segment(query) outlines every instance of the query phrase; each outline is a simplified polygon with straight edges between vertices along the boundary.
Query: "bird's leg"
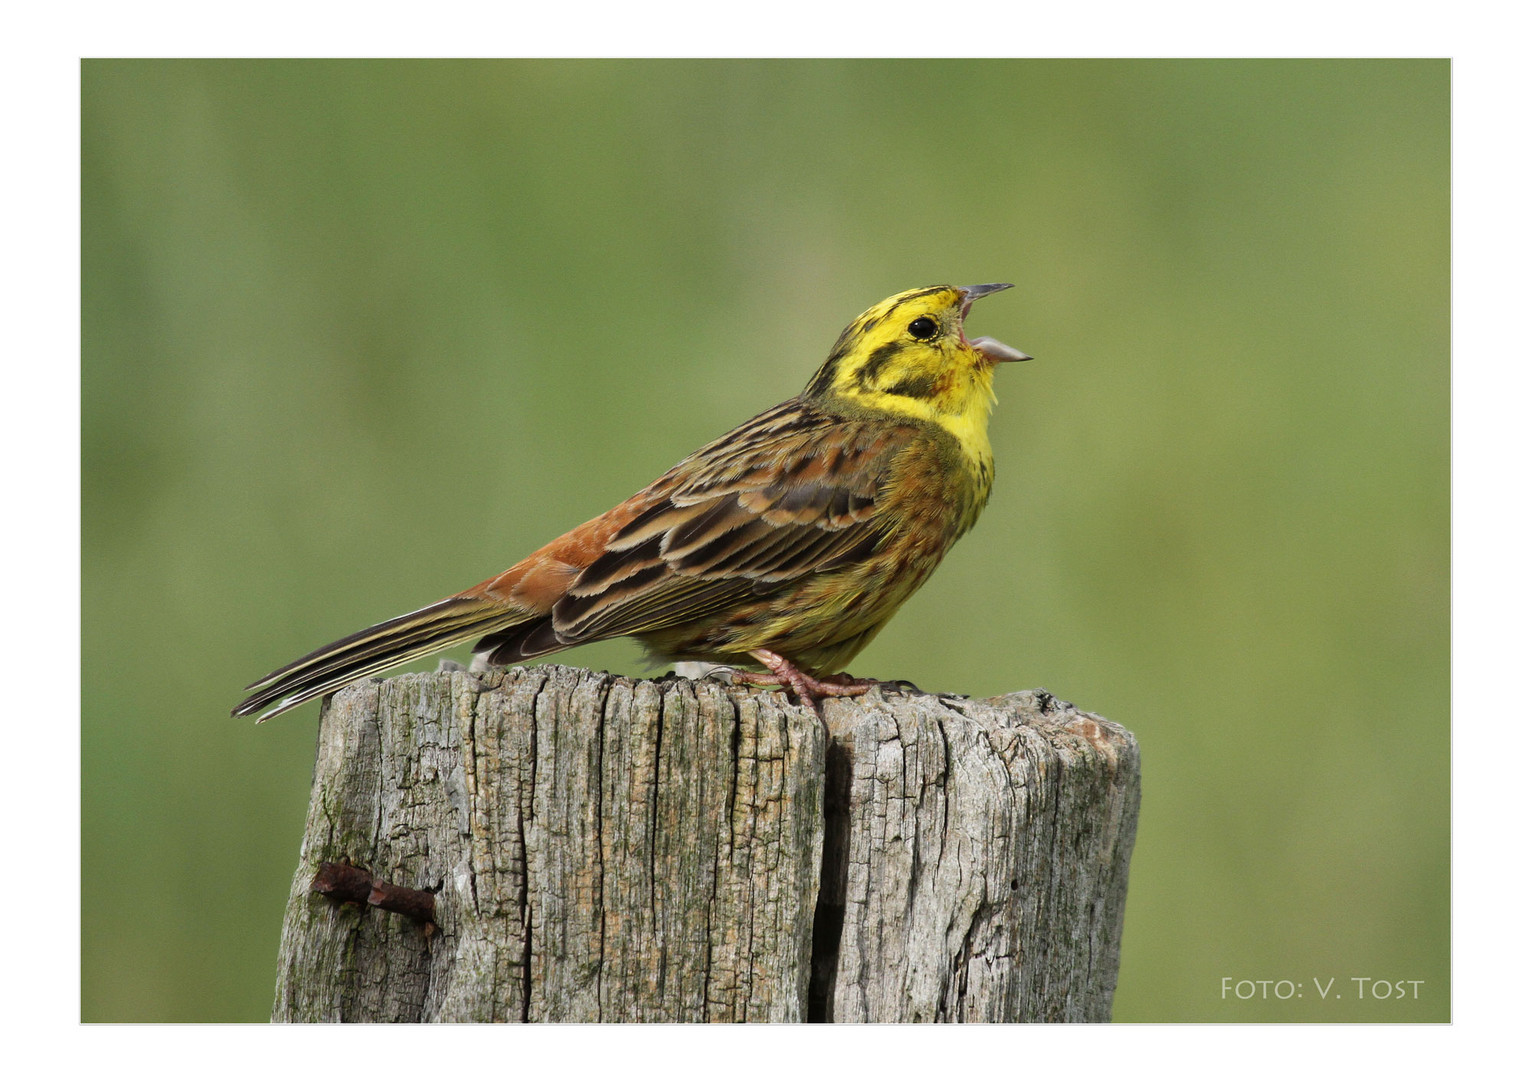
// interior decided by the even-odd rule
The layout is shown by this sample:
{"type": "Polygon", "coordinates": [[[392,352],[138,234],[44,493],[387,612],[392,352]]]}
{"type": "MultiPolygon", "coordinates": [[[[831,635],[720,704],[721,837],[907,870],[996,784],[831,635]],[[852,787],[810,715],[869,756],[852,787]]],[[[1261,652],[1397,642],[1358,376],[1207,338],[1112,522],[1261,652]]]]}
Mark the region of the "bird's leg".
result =
{"type": "Polygon", "coordinates": [[[835,676],[830,680],[820,680],[802,671],[785,658],[766,649],[751,650],[750,655],[768,669],[768,673],[735,672],[733,677],[736,682],[765,686],[790,687],[804,706],[818,714],[817,700],[824,697],[839,696],[855,696],[863,694],[879,683],[872,680],[857,680],[844,676],[835,676]]]}

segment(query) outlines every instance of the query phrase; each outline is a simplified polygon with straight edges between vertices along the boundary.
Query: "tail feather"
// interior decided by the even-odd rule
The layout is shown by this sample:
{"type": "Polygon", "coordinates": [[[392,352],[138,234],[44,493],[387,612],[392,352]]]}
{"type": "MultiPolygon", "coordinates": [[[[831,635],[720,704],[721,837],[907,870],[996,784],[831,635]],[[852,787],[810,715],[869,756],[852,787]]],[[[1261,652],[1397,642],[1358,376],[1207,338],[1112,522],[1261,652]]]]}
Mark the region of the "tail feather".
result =
{"type": "Polygon", "coordinates": [[[369,627],[323,647],[275,671],[245,689],[256,691],[232,710],[232,715],[244,717],[274,704],[258,718],[258,723],[358,680],[474,638],[536,618],[534,614],[497,601],[476,597],[452,596],[418,610],[369,627]]]}
{"type": "Polygon", "coordinates": [[[474,652],[492,665],[503,666],[546,655],[580,642],[562,639],[555,630],[552,617],[544,616],[507,627],[487,635],[475,645],[474,652]]]}

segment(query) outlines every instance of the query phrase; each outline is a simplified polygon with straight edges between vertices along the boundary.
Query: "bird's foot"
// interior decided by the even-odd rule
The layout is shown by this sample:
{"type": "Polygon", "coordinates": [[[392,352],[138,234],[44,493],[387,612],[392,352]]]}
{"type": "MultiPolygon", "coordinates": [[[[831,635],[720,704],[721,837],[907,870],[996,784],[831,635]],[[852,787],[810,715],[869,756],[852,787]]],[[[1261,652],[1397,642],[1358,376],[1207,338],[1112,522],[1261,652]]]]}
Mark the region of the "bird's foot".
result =
{"type": "Polygon", "coordinates": [[[694,681],[701,681],[705,679],[720,679],[725,682],[730,682],[735,669],[726,665],[695,661],[678,661],[672,665],[674,674],[678,677],[694,681]]]}
{"type": "Polygon", "coordinates": [[[900,690],[913,689],[919,692],[912,684],[901,680],[891,681],[854,677],[845,672],[825,676],[821,682],[836,686],[853,688],[851,692],[862,693],[875,688],[900,690]]]}
{"type": "Polygon", "coordinates": [[[759,673],[734,671],[733,676],[734,682],[760,686],[776,686],[791,689],[802,705],[819,715],[818,701],[825,697],[858,696],[879,685],[877,680],[855,679],[843,673],[819,679],[802,671],[784,657],[765,649],[756,649],[749,654],[768,669],[767,673],[759,673]]]}

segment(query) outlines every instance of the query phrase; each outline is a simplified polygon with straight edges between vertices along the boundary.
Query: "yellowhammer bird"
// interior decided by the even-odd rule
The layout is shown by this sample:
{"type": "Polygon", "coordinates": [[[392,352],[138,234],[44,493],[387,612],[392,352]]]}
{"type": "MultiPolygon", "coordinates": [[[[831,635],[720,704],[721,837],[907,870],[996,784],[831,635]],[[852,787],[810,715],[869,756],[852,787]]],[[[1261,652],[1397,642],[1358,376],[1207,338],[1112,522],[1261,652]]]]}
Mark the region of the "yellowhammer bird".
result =
{"type": "Polygon", "coordinates": [[[494,665],[527,660],[586,642],[631,635],[659,660],[762,666],[766,673],[735,672],[737,681],[788,687],[811,709],[819,696],[860,694],[877,683],[834,674],[870,641],[975,521],[990,495],[994,464],[987,431],[994,365],[1030,357],[991,338],[967,339],[962,324],[974,300],[1012,286],[988,284],[966,287],[939,286],[903,292],[874,306],[850,323],[804,391],[708,444],[623,503],[547,544],[498,576],[418,610],[349,635],[279,669],[246,689],[256,691],[232,711],[245,716],[272,705],[262,720],[378,672],[476,637],[475,652],[494,665]]]}

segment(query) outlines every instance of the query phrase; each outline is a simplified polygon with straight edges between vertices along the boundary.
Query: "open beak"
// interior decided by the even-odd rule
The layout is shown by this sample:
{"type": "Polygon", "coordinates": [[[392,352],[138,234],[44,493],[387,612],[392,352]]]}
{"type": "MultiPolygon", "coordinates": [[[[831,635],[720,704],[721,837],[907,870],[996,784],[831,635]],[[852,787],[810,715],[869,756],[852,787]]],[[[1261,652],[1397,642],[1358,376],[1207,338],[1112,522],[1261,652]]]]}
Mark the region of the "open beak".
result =
{"type": "MultiPolygon", "coordinates": [[[[1026,361],[1033,357],[990,337],[980,337],[967,341],[969,345],[993,363],[1026,361]]],[[[973,302],[982,297],[1013,287],[1012,283],[993,283],[958,288],[963,297],[961,316],[966,317],[973,302]]]]}

